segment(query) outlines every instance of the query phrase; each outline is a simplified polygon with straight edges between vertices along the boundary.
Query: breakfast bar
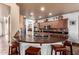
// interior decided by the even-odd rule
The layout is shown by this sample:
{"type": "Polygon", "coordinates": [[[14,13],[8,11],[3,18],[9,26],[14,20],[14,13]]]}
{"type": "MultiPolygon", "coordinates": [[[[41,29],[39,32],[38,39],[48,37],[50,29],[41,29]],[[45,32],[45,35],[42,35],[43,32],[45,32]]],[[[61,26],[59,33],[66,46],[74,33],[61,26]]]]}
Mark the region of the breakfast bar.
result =
{"type": "Polygon", "coordinates": [[[46,39],[43,37],[44,38],[40,37],[35,37],[33,38],[27,38],[20,40],[19,39],[20,45],[20,54],[23,55],[25,54],[25,48],[26,50],[29,46],[40,47],[41,49],[41,55],[51,55],[51,45],[54,44],[63,44],[61,43],[67,39],[61,38],[63,39],[58,38],[46,39]]]}

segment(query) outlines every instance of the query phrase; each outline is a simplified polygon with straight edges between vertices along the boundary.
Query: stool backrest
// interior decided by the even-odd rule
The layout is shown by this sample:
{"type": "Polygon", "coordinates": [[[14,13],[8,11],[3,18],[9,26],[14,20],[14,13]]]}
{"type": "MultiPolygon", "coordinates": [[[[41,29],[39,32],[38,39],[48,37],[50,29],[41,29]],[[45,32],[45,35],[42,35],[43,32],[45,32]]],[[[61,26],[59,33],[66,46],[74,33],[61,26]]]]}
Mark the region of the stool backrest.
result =
{"type": "Polygon", "coordinates": [[[65,47],[68,47],[66,46],[70,47],[70,54],[73,55],[72,43],[69,41],[65,41],[64,44],[65,47]]]}
{"type": "Polygon", "coordinates": [[[64,46],[72,46],[71,42],[69,41],[65,41],[64,44],[64,46]]]}
{"type": "Polygon", "coordinates": [[[20,51],[18,50],[19,46],[19,43],[15,42],[10,43],[13,45],[9,46],[9,54],[12,55],[16,54],[20,51]]]}

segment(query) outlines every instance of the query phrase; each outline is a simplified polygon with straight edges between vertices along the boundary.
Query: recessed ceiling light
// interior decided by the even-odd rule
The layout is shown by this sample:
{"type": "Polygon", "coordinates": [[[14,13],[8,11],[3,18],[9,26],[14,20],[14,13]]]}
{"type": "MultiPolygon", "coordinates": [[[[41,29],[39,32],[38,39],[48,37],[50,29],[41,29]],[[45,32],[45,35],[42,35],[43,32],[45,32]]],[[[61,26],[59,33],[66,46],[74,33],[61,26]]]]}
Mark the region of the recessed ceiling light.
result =
{"type": "Polygon", "coordinates": [[[45,7],[41,7],[40,10],[43,11],[45,10],[45,7]]]}
{"type": "Polygon", "coordinates": [[[39,16],[39,18],[42,18],[42,16],[39,16]]]}
{"type": "Polygon", "coordinates": [[[33,16],[35,14],[32,12],[29,14],[33,16]]]}
{"type": "Polygon", "coordinates": [[[52,14],[53,13],[49,13],[50,17],[52,14]]]}

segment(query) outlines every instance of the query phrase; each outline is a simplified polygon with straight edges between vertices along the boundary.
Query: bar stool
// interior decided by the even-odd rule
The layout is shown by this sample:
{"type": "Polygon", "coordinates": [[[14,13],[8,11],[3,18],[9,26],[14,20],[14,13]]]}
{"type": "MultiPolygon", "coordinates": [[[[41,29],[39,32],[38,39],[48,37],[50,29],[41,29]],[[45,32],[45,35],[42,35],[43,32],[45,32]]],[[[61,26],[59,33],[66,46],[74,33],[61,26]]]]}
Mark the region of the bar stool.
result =
{"type": "Polygon", "coordinates": [[[66,50],[62,44],[54,44],[56,45],[51,45],[52,49],[51,54],[53,54],[52,51],[54,50],[55,51],[55,55],[57,55],[57,52],[59,52],[61,56],[61,52],[62,54],[64,52],[65,54],[66,50]]]}
{"type": "MultiPolygon", "coordinates": [[[[66,41],[62,44],[64,45],[56,44],[58,45],[52,45],[52,50],[53,52],[54,49],[55,53],[56,56],[57,52],[60,52],[60,56],[62,54],[67,54],[67,52],[70,52],[71,55],[73,55],[72,45],[70,41],[66,41]],[[66,46],[67,48],[67,46],[71,49],[67,50],[66,46]]],[[[52,54],[52,52],[50,53],[52,54]]]]}
{"type": "Polygon", "coordinates": [[[9,46],[9,55],[20,55],[20,50],[19,43],[15,42],[14,43],[13,41],[11,46],[9,46]]]}
{"type": "Polygon", "coordinates": [[[56,56],[58,51],[60,54],[60,55],[64,54],[62,55],[66,55],[66,50],[67,52],[66,48],[57,48],[59,49],[55,49],[55,54],[56,56]]]}
{"type": "Polygon", "coordinates": [[[71,55],[73,55],[72,43],[69,41],[65,41],[64,44],[65,49],[67,47],[69,47],[69,50],[66,51],[70,52],[71,55]]]}
{"type": "Polygon", "coordinates": [[[30,46],[29,48],[25,50],[25,55],[41,55],[41,51],[40,50],[42,49],[39,48],[30,46]]]}

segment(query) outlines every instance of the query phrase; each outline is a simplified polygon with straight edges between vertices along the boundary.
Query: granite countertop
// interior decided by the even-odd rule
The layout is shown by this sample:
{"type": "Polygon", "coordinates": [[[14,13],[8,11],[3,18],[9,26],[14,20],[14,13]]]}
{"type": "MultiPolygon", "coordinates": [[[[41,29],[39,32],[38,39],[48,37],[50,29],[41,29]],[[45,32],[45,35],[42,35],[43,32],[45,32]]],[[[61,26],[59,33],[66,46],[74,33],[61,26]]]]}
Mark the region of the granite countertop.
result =
{"type": "Polygon", "coordinates": [[[61,38],[52,38],[48,39],[50,38],[40,37],[29,37],[19,40],[19,42],[28,43],[39,43],[39,44],[52,43],[61,42],[67,40],[64,38],[65,39],[61,38]]]}

